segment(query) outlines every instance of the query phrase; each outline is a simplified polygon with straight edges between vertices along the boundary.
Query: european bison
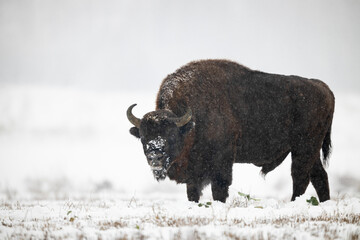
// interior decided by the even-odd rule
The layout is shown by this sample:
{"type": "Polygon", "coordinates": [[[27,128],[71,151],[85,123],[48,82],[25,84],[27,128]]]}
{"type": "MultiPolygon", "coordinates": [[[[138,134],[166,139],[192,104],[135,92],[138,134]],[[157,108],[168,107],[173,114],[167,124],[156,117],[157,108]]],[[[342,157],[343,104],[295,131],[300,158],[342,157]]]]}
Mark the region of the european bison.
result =
{"type": "Polygon", "coordinates": [[[157,96],[155,111],[147,113],[141,120],[132,114],[133,105],[128,108],[127,117],[134,126],[130,129],[130,133],[141,140],[145,155],[155,177],[159,181],[168,177],[178,183],[186,183],[188,200],[198,202],[204,186],[210,183],[214,200],[225,202],[228,195],[228,189],[232,182],[232,163],[251,163],[262,168],[262,173],[266,174],[276,168],[291,151],[292,162],[291,169],[293,188],[292,200],[304,193],[310,181],[316,189],[320,202],[330,199],[329,192],[328,178],[320,159],[320,152],[322,148],[324,165],[329,156],[331,145],[330,135],[334,108],[334,96],[326,84],[318,80],[304,78],[297,76],[285,76],[255,71],[231,61],[225,60],[202,60],[189,63],[164,79],[157,96]]]}

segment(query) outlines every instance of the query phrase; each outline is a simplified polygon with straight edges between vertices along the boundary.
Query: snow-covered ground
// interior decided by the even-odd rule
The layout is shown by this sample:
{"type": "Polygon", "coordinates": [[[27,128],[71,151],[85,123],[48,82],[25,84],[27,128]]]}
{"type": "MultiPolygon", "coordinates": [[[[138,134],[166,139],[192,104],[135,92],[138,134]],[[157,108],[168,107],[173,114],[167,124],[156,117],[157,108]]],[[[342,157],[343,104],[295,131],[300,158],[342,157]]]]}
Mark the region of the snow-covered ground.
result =
{"type": "Polygon", "coordinates": [[[217,239],[224,237],[231,239],[272,239],[279,238],[358,239],[360,235],[360,158],[356,151],[359,145],[360,95],[336,93],[336,105],[332,136],[334,148],[327,171],[329,175],[331,194],[331,200],[314,207],[305,201],[312,196],[317,196],[311,184],[305,195],[294,202],[289,201],[291,194],[290,159],[286,159],[283,164],[267,175],[265,181],[259,174],[260,169],[251,165],[235,164],[233,184],[230,188],[230,197],[226,204],[212,201],[210,189],[205,189],[202,199],[203,207],[187,201],[185,187],[169,181],[159,183],[155,181],[143,155],[140,142],[128,133],[130,127],[125,114],[127,107],[133,103],[139,103],[133,112],[140,117],[147,112],[153,110],[156,93],[99,92],[81,89],[15,85],[0,85],[0,238],[16,239],[43,238],[71,239],[85,237],[89,239],[206,239],[217,239]],[[259,201],[240,196],[238,192],[246,193],[259,201]],[[206,207],[207,201],[212,203],[206,207]]]}
{"type": "Polygon", "coordinates": [[[124,198],[120,195],[99,197],[90,196],[82,200],[32,201],[25,200],[17,201],[3,200],[0,205],[0,235],[2,239],[164,239],[313,239],[358,239],[360,235],[359,223],[360,219],[360,206],[359,199],[347,197],[342,199],[330,200],[318,206],[313,206],[306,202],[306,197],[298,198],[295,202],[281,201],[277,199],[258,199],[254,200],[239,196],[234,196],[225,204],[217,202],[204,202],[203,206],[185,201],[185,199],[178,199],[160,196],[156,199],[138,198],[124,198]]]}

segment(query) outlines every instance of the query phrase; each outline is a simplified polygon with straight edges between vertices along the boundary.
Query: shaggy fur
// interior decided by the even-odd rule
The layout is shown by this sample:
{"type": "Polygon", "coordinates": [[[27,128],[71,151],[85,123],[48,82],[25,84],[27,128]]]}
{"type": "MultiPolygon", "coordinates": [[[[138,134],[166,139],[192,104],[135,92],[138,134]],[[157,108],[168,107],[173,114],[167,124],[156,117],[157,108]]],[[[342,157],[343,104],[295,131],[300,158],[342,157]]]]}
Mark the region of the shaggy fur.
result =
{"type": "Polygon", "coordinates": [[[320,150],[322,149],[324,163],[329,156],[331,145],[330,134],[334,108],[334,95],[325,83],[318,80],[304,78],[296,76],[285,76],[255,71],[233,62],[225,60],[203,60],[189,63],[166,77],[161,84],[156,101],[156,111],[147,114],[141,121],[140,127],[131,129],[132,134],[142,139],[143,144],[160,135],[166,140],[166,147],[162,150],[171,162],[171,167],[165,171],[169,178],[180,183],[186,183],[188,200],[198,202],[204,185],[211,183],[213,199],[225,202],[228,195],[228,189],[232,182],[232,163],[251,163],[262,168],[262,173],[266,174],[274,169],[291,153],[292,160],[291,173],[293,181],[293,192],[291,201],[304,193],[310,181],[314,186],[321,202],[330,199],[327,175],[320,160],[320,150]],[[178,128],[172,123],[171,118],[184,115],[190,107],[193,117],[185,126],[178,128]],[[154,123],[149,116],[162,116],[162,121],[154,123]]]}

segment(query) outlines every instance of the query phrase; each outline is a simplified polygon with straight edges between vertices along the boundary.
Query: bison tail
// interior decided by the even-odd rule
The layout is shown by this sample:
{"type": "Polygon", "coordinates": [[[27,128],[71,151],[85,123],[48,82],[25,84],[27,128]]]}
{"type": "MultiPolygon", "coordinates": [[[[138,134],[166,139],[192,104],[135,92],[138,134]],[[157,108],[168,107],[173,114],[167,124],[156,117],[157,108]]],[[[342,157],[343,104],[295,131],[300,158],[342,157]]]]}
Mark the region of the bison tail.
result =
{"type": "Polygon", "coordinates": [[[326,167],[328,164],[328,162],[327,161],[330,155],[332,146],[331,139],[331,124],[327,132],[323,141],[322,147],[323,159],[323,163],[326,167]]]}

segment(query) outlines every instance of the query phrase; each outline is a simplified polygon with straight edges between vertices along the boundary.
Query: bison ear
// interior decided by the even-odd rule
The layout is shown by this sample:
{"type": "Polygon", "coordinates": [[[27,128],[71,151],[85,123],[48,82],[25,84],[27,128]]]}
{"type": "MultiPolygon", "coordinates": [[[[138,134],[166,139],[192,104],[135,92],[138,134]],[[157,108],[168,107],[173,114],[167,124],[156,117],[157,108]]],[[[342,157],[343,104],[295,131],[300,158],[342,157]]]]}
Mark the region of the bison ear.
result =
{"type": "Polygon", "coordinates": [[[180,133],[182,134],[186,134],[188,133],[194,128],[195,124],[195,123],[191,121],[189,122],[183,126],[181,127],[180,128],[180,133]]]}
{"type": "Polygon", "coordinates": [[[130,128],[130,134],[136,137],[136,138],[140,138],[139,129],[137,127],[134,127],[130,128]]]}

